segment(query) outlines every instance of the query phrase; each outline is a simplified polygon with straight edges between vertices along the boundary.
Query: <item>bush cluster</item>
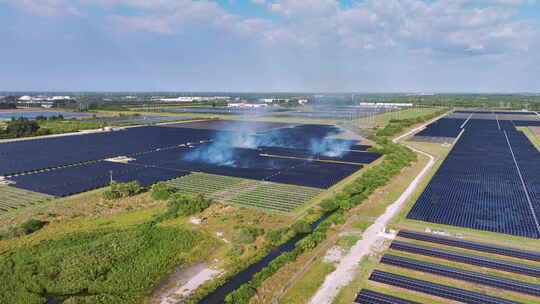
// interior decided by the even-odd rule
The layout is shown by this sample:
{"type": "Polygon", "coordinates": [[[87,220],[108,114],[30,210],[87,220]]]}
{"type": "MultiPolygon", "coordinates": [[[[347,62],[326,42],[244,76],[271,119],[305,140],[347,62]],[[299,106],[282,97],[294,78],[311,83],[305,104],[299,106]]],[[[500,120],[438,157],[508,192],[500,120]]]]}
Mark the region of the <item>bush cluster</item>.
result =
{"type": "Polygon", "coordinates": [[[0,138],[15,138],[33,136],[37,136],[50,134],[50,130],[41,128],[37,121],[30,120],[27,118],[22,117],[18,118],[13,118],[9,121],[8,121],[6,129],[0,132],[0,138]]]}
{"type": "Polygon", "coordinates": [[[176,192],[175,189],[169,186],[165,183],[164,182],[160,182],[156,184],[155,183],[152,187],[151,194],[152,199],[157,200],[168,200],[171,195],[176,192]]]}
{"type": "Polygon", "coordinates": [[[167,211],[159,217],[158,221],[161,221],[176,218],[182,216],[189,216],[203,211],[211,205],[212,201],[207,199],[202,195],[190,195],[179,193],[174,193],[169,196],[167,206],[167,211]]]}
{"type": "Polygon", "coordinates": [[[138,194],[144,191],[144,190],[137,181],[126,183],[120,183],[113,181],[110,185],[108,189],[103,193],[103,198],[107,200],[112,200],[121,198],[130,197],[138,194]]]}

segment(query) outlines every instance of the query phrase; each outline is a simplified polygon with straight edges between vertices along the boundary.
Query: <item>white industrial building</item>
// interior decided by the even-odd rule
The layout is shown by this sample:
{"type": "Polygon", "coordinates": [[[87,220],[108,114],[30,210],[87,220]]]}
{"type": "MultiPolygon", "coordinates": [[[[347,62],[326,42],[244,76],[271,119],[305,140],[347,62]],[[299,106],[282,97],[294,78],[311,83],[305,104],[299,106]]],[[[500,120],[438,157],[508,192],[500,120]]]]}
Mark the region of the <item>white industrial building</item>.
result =
{"type": "Polygon", "coordinates": [[[166,102],[186,102],[205,101],[224,100],[228,100],[231,98],[227,96],[202,96],[204,97],[198,96],[199,97],[191,96],[179,96],[181,97],[173,98],[163,98],[159,99],[159,101],[166,102]]]}

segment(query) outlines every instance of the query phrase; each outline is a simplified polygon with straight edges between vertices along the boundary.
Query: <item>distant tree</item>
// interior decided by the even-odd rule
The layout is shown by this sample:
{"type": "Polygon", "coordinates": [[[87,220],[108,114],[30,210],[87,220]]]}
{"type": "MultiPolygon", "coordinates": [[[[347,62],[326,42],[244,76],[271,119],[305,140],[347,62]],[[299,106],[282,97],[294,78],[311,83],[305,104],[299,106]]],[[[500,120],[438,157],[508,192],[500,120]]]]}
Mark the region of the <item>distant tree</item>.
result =
{"type": "Polygon", "coordinates": [[[13,118],[7,125],[6,132],[11,136],[17,137],[28,136],[36,134],[40,127],[36,121],[32,121],[26,118],[21,117],[17,119],[13,118]]]}

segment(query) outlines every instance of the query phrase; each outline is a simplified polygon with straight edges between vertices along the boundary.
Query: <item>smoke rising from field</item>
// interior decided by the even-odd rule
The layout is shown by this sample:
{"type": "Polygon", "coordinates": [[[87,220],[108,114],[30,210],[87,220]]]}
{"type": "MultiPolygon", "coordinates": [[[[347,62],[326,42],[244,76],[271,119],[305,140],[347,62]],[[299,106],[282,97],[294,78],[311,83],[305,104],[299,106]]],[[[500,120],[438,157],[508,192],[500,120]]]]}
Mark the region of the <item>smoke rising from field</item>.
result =
{"type": "Polygon", "coordinates": [[[350,147],[351,142],[327,137],[341,133],[340,129],[329,127],[322,130],[320,128],[308,125],[289,128],[283,128],[258,134],[249,130],[245,130],[232,132],[218,132],[212,143],[199,146],[192,151],[184,155],[182,159],[186,161],[200,162],[222,166],[226,166],[248,168],[254,168],[261,167],[276,169],[280,169],[280,162],[270,158],[259,159],[254,164],[254,158],[257,158],[258,153],[257,149],[264,147],[295,148],[309,151],[313,157],[320,156],[339,157],[345,154],[350,147]]]}

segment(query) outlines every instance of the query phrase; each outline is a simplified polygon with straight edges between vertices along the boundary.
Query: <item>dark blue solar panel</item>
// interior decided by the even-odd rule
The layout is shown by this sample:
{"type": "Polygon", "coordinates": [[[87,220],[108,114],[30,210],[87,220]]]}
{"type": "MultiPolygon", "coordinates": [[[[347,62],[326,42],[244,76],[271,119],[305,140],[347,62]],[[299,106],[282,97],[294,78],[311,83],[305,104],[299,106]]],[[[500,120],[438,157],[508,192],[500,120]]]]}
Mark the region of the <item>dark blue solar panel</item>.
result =
{"type": "Polygon", "coordinates": [[[539,231],[529,204],[503,131],[507,132],[534,206],[535,213],[540,215],[540,166],[540,154],[523,134],[515,129],[511,121],[481,120],[471,119],[468,123],[465,131],[409,213],[408,218],[430,222],[535,238],[540,237],[539,231]]]}
{"type": "Polygon", "coordinates": [[[503,111],[492,111],[472,110],[457,110],[459,111],[455,111],[455,113],[470,114],[501,114],[520,115],[536,115],[536,113],[532,112],[523,112],[515,111],[517,112],[503,111]]]}
{"type": "Polygon", "coordinates": [[[429,125],[425,129],[415,135],[417,136],[440,137],[454,137],[454,138],[458,136],[462,129],[460,128],[466,120],[464,119],[442,118],[429,125]]]}
{"type": "Polygon", "coordinates": [[[215,135],[217,131],[162,127],[158,126],[130,128],[122,131],[50,138],[12,142],[0,144],[0,175],[32,171],[38,169],[53,168],[58,166],[96,160],[145,151],[191,142],[197,142],[210,139],[215,135]]]}
{"type": "Polygon", "coordinates": [[[377,153],[365,152],[335,151],[337,155],[331,157],[332,153],[328,153],[330,155],[322,155],[314,153],[312,150],[298,149],[285,148],[275,147],[260,147],[259,149],[260,153],[279,156],[293,157],[313,159],[322,160],[326,160],[347,162],[358,163],[364,163],[369,164],[381,157],[382,155],[377,153]]]}
{"type": "Polygon", "coordinates": [[[13,177],[10,179],[16,182],[15,187],[56,196],[65,196],[83,192],[107,186],[110,182],[110,171],[114,181],[121,182],[139,181],[142,186],[148,186],[157,182],[175,178],[189,174],[189,172],[185,172],[156,168],[148,168],[125,164],[102,161],[85,165],[62,168],[33,174],[22,175],[13,177]]]}
{"type": "Polygon", "coordinates": [[[206,162],[185,160],[186,155],[196,148],[176,148],[137,156],[133,163],[170,169],[192,171],[262,180],[297,185],[321,188],[327,188],[362,168],[363,166],[337,163],[327,163],[294,159],[268,157],[259,155],[260,151],[253,149],[244,149],[238,148],[231,152],[232,156],[222,163],[216,162],[214,164],[206,162]]]}

